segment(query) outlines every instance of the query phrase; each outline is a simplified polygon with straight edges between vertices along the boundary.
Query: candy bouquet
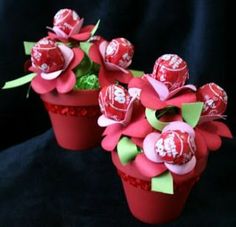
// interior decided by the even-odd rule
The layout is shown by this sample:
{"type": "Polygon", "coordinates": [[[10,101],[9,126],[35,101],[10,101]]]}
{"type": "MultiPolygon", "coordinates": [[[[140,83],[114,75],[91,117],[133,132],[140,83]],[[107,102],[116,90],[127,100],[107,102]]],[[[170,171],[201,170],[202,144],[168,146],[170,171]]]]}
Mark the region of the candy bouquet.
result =
{"type": "Polygon", "coordinates": [[[112,153],[112,160],[122,181],[126,197],[130,210],[135,217],[144,222],[153,224],[169,222],[179,216],[194,184],[198,181],[206,166],[209,152],[219,149],[221,145],[221,137],[231,138],[232,136],[227,126],[220,121],[225,118],[224,112],[227,105],[227,96],[224,90],[213,82],[196,89],[195,85],[186,84],[189,74],[186,62],[177,55],[166,54],[156,60],[152,74],[146,74],[139,78],[133,78],[128,85],[128,89],[116,84],[103,87],[99,94],[99,103],[102,114],[97,121],[101,127],[106,127],[103,134],[102,147],[112,153]]]}
{"type": "Polygon", "coordinates": [[[24,42],[26,54],[31,55],[31,60],[27,63],[30,74],[12,81],[7,82],[3,88],[4,89],[12,88],[29,83],[35,92],[39,94],[44,103],[49,114],[54,131],[58,144],[65,148],[72,150],[77,150],[89,148],[99,144],[101,140],[102,129],[97,124],[97,119],[100,114],[98,103],[98,94],[101,87],[113,83],[118,83],[127,84],[132,77],[132,73],[128,68],[132,61],[134,50],[133,46],[129,41],[124,38],[118,38],[114,39],[109,42],[100,36],[94,36],[99,24],[83,26],[84,19],[79,17],[75,11],[68,9],[62,9],[54,15],[53,27],[48,27],[49,31],[47,36],[41,39],[36,43],[28,42],[24,42]]]}

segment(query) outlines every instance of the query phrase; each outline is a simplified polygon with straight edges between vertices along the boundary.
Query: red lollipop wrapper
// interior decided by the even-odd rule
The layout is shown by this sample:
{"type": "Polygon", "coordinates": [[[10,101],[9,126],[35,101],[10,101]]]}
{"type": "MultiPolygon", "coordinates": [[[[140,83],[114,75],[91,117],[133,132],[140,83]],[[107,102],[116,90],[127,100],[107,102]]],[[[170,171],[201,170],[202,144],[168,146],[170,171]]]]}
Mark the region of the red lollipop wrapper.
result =
{"type": "Polygon", "coordinates": [[[99,103],[101,111],[106,117],[117,121],[121,121],[125,119],[126,114],[128,110],[129,104],[131,102],[131,98],[133,98],[129,95],[128,91],[121,86],[117,85],[111,85],[105,87],[100,91],[99,96],[99,103]]]}
{"type": "Polygon", "coordinates": [[[55,28],[58,30],[62,31],[64,34],[69,35],[73,32],[74,33],[78,33],[81,28],[83,20],[84,19],[80,19],[79,15],[74,11],[70,9],[62,9],[58,11],[54,17],[53,26],[54,24],[54,30],[55,28]],[[79,27],[78,25],[79,23],[79,27]]]}
{"type": "Polygon", "coordinates": [[[194,139],[189,133],[177,130],[175,131],[171,131],[163,132],[157,142],[156,141],[155,149],[159,157],[165,162],[173,164],[177,164],[179,165],[184,164],[191,160],[191,159],[194,155],[196,148],[195,144],[194,139]]]}
{"type": "Polygon", "coordinates": [[[32,66],[42,72],[47,73],[53,72],[56,71],[63,69],[65,62],[65,60],[61,51],[55,42],[49,39],[45,38],[43,38],[32,48],[31,55],[32,66]]]}
{"type": "Polygon", "coordinates": [[[228,100],[226,92],[219,86],[217,84],[213,83],[209,83],[204,85],[197,90],[197,100],[203,102],[204,104],[202,115],[221,115],[225,112],[227,105],[227,100],[228,100]]]}
{"type": "Polygon", "coordinates": [[[127,68],[131,63],[134,52],[134,47],[127,39],[123,38],[115,38],[117,39],[113,39],[108,45],[105,52],[105,61],[119,66],[123,68],[127,68]]]}
{"type": "Polygon", "coordinates": [[[185,83],[189,76],[187,65],[187,63],[177,55],[173,54],[165,54],[158,58],[155,63],[151,76],[157,80],[163,83],[168,87],[169,91],[175,90],[177,88],[182,87],[185,83]]]}

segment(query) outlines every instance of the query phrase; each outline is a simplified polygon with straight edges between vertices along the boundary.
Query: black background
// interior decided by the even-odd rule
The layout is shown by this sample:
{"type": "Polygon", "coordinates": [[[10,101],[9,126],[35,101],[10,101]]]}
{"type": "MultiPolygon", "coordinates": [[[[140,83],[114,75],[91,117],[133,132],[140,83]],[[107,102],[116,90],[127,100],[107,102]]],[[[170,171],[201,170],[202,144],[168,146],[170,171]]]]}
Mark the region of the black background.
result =
{"type": "MultiPolygon", "coordinates": [[[[102,152],[100,147],[82,153],[63,150],[57,146],[52,131],[47,131],[51,126],[46,112],[38,96],[32,91],[29,100],[25,98],[28,86],[24,86],[16,89],[0,91],[0,157],[0,227],[29,226],[60,226],[64,227],[91,226],[146,226],[133,218],[130,214],[125,201],[120,182],[111,163],[109,154],[102,152]],[[40,134],[43,134],[17,146],[12,146],[40,134]]],[[[76,10],[80,16],[85,18],[85,24],[95,23],[100,18],[101,23],[97,33],[109,40],[116,37],[124,37],[130,40],[135,46],[135,53],[132,68],[151,72],[156,58],[165,53],[176,53],[188,62],[190,73],[190,82],[199,86],[208,82],[215,82],[224,88],[229,95],[228,116],[227,123],[234,133],[236,129],[236,112],[233,106],[236,95],[232,81],[233,75],[231,70],[227,67],[225,30],[225,4],[223,0],[135,0],[99,0],[95,1],[81,0],[72,1],[48,0],[33,1],[27,0],[0,0],[0,86],[6,81],[14,79],[24,74],[24,63],[28,57],[24,55],[23,41],[36,41],[47,34],[46,27],[51,25],[54,14],[61,8],[70,8],[76,10]]],[[[182,216],[172,223],[164,226],[236,226],[235,209],[236,197],[233,179],[235,170],[235,153],[236,147],[235,140],[224,140],[222,148],[216,154],[211,155],[207,169],[191,194],[182,216]]]]}

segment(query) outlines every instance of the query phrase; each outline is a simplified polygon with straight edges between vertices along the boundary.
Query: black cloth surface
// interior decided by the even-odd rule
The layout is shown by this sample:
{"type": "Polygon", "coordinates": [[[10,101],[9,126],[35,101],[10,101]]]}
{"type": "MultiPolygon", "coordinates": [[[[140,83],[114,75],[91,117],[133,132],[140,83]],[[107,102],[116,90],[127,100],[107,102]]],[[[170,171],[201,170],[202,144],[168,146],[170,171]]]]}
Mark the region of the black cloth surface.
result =
{"type": "MultiPolygon", "coordinates": [[[[135,46],[135,54],[131,68],[138,69],[150,73],[156,59],[164,53],[176,53],[188,62],[190,73],[189,82],[199,86],[205,83],[213,81],[223,87],[229,95],[228,122],[232,130],[236,131],[236,109],[232,107],[236,91],[232,82],[234,76],[233,71],[228,73],[225,58],[225,41],[224,37],[225,31],[224,22],[225,4],[224,0],[119,0],[69,0],[65,1],[59,0],[20,0],[16,1],[10,0],[0,0],[0,86],[6,81],[14,79],[24,74],[24,62],[29,57],[24,55],[23,41],[37,41],[47,34],[46,26],[52,26],[52,20],[55,13],[62,8],[71,8],[77,11],[79,15],[85,19],[85,25],[91,23],[95,24],[97,20],[101,18],[101,23],[97,33],[109,40],[116,37],[124,37],[130,40],[135,46]]],[[[49,122],[38,96],[32,91],[29,100],[25,98],[28,87],[27,85],[16,89],[0,91],[0,128],[4,130],[0,145],[0,150],[14,144],[41,133],[50,127],[49,122]]],[[[234,65],[230,68],[234,70],[234,65]]]]}
{"type": "MultiPolygon", "coordinates": [[[[75,227],[79,226],[92,227],[101,226],[105,227],[116,226],[151,226],[137,221],[131,214],[126,203],[121,183],[113,166],[109,153],[102,151],[100,147],[81,152],[75,152],[62,149],[57,145],[52,131],[50,130],[45,133],[26,142],[2,151],[0,155],[0,227],[54,227],[75,227]]],[[[219,151],[210,155],[208,165],[203,175],[192,191],[181,216],[176,220],[171,223],[159,226],[236,226],[236,198],[235,193],[236,189],[234,183],[235,179],[236,139],[232,140],[224,140],[223,145],[219,151]]]]}

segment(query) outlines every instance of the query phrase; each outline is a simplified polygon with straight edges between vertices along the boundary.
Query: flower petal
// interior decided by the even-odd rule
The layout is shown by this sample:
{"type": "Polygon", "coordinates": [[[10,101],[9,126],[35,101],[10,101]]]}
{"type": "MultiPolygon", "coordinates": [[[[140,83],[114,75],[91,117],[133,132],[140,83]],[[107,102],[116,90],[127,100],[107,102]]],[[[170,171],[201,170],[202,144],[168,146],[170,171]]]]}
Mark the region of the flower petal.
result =
{"type": "Polygon", "coordinates": [[[153,132],[146,136],[143,142],[143,150],[145,155],[149,160],[154,162],[157,163],[162,163],[163,161],[158,155],[155,150],[155,145],[160,136],[160,134],[156,132],[153,132]]]}
{"type": "Polygon", "coordinates": [[[64,69],[68,68],[69,64],[71,63],[75,56],[74,51],[65,45],[63,43],[62,45],[58,45],[58,46],[62,53],[65,60],[65,64],[63,69],[66,70],[64,69]]]}
{"type": "Polygon", "coordinates": [[[145,75],[145,76],[147,80],[153,88],[158,95],[162,101],[166,100],[169,95],[169,91],[166,85],[153,78],[148,75],[145,75]]]}
{"type": "Polygon", "coordinates": [[[119,122],[108,118],[104,115],[102,115],[98,118],[98,122],[97,120],[99,126],[101,127],[105,127],[110,125],[119,123],[119,122]]]}
{"type": "Polygon", "coordinates": [[[72,37],[70,37],[78,41],[85,41],[89,39],[91,35],[91,33],[89,32],[83,32],[85,33],[80,32],[82,33],[72,35],[72,37]]]}
{"type": "Polygon", "coordinates": [[[99,71],[98,80],[99,78],[99,83],[101,87],[108,86],[111,84],[114,84],[113,80],[111,80],[113,79],[108,76],[110,75],[106,73],[106,71],[103,66],[101,66],[99,71]]]}
{"type": "Polygon", "coordinates": [[[182,104],[185,103],[191,103],[196,101],[196,97],[195,93],[194,93],[190,91],[189,93],[189,91],[185,93],[177,96],[178,97],[174,97],[170,99],[166,100],[166,104],[168,105],[175,106],[181,108],[182,104]]]}
{"type": "Polygon", "coordinates": [[[71,36],[79,33],[83,24],[84,20],[84,18],[82,18],[78,21],[77,22],[72,29],[69,35],[70,38],[71,36]]]}
{"type": "Polygon", "coordinates": [[[151,177],[157,176],[161,174],[167,170],[166,166],[162,163],[155,163],[147,159],[144,153],[140,153],[140,154],[136,156],[135,161],[134,159],[133,164],[142,175],[147,177],[149,178],[153,178],[151,177]]]}
{"type": "Polygon", "coordinates": [[[168,95],[168,99],[174,96],[178,93],[188,90],[194,91],[195,92],[197,90],[195,86],[190,84],[188,85],[186,85],[178,88],[170,92],[169,97],[168,95]]]}
{"type": "Polygon", "coordinates": [[[124,130],[122,134],[133,137],[142,138],[143,138],[148,134],[152,132],[152,128],[149,123],[148,123],[146,119],[142,119],[138,121],[130,122],[129,124],[124,130]],[[140,130],[141,129],[143,130],[140,130]]]}
{"type": "Polygon", "coordinates": [[[208,154],[208,150],[207,145],[205,141],[203,136],[202,135],[200,130],[196,128],[195,129],[195,137],[196,149],[197,147],[195,154],[197,159],[199,159],[203,157],[206,157],[208,154]]]}
{"type": "Polygon", "coordinates": [[[59,70],[54,72],[48,73],[41,73],[41,77],[46,80],[52,80],[56,78],[61,74],[63,70],[59,70]]]}
{"type": "Polygon", "coordinates": [[[80,31],[80,33],[84,33],[87,32],[91,33],[95,26],[96,25],[87,25],[83,27],[82,27],[80,31]]]}
{"type": "Polygon", "coordinates": [[[226,125],[222,122],[217,121],[214,121],[210,123],[215,126],[216,130],[216,133],[220,136],[228,138],[233,138],[232,134],[230,130],[227,125],[226,125]]]}
{"type": "Polygon", "coordinates": [[[116,133],[110,134],[104,137],[101,143],[101,145],[103,148],[104,149],[108,151],[114,151],[116,147],[118,142],[121,135],[121,134],[118,130],[116,133]]]}
{"type": "Polygon", "coordinates": [[[57,78],[56,83],[56,87],[58,92],[61,93],[66,93],[72,90],[76,82],[76,78],[75,74],[71,71],[70,70],[68,71],[69,70],[65,71],[62,75],[61,73],[61,76],[57,78]]]}
{"type": "Polygon", "coordinates": [[[69,66],[69,69],[73,69],[79,65],[83,59],[84,57],[84,52],[79,48],[74,48],[72,49],[74,54],[74,58],[69,66]]]}
{"type": "Polygon", "coordinates": [[[96,46],[98,45],[92,44],[89,50],[89,56],[92,61],[100,65],[103,65],[103,60],[101,55],[99,51],[99,48],[96,46]]]}
{"type": "Polygon", "coordinates": [[[39,94],[44,94],[49,92],[53,90],[56,86],[56,80],[45,80],[39,75],[38,75],[32,79],[31,84],[32,87],[35,92],[39,94]]]}
{"type": "Polygon", "coordinates": [[[145,107],[156,110],[159,109],[161,109],[167,106],[165,101],[161,101],[160,99],[154,90],[155,89],[150,88],[150,86],[151,85],[147,84],[143,86],[140,97],[141,102],[145,107]]]}
{"type": "Polygon", "coordinates": [[[201,131],[200,132],[204,139],[206,144],[207,144],[208,149],[212,151],[215,151],[219,149],[222,143],[220,136],[219,136],[215,133],[209,132],[207,128],[202,128],[200,124],[197,128],[201,131]]]}
{"type": "Polygon", "coordinates": [[[184,164],[180,165],[165,163],[164,164],[170,171],[174,173],[179,175],[183,175],[189,173],[195,168],[196,164],[196,159],[194,155],[191,160],[188,162],[184,164]]]}
{"type": "Polygon", "coordinates": [[[108,45],[108,41],[105,40],[101,42],[99,46],[99,50],[101,55],[103,59],[104,62],[105,58],[105,55],[106,49],[108,45]]]}
{"type": "Polygon", "coordinates": [[[143,139],[141,138],[131,137],[132,142],[138,146],[138,147],[142,148],[143,146],[143,139]]]}

